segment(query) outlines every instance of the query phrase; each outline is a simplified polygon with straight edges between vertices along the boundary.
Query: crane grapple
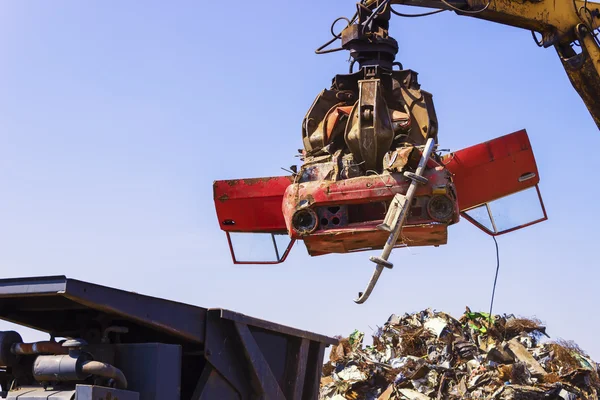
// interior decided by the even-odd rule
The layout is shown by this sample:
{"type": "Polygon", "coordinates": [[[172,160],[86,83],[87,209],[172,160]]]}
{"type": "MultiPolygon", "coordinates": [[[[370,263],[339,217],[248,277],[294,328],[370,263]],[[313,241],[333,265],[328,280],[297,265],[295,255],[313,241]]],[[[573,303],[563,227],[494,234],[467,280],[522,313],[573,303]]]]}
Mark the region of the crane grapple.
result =
{"type": "Polygon", "coordinates": [[[417,72],[407,69],[395,60],[399,45],[388,33],[391,8],[388,1],[357,4],[357,12],[340,35],[342,47],[332,50],[318,49],[318,53],[342,50],[349,50],[352,60],[349,73],[334,76],[330,87],[317,95],[302,122],[302,165],[291,167],[291,176],[219,181],[214,182],[214,199],[220,227],[227,233],[234,263],[278,263],[284,261],[295,241],[302,240],[311,256],[374,250],[382,250],[381,256],[370,258],[378,266],[367,290],[361,294],[357,302],[365,301],[383,269],[394,267],[388,259],[393,248],[409,246],[440,246],[448,242],[448,227],[459,222],[461,215],[479,227],[494,226],[486,232],[495,235],[545,220],[546,215],[537,186],[539,175],[527,133],[523,130],[465,149],[445,154],[438,144],[438,122],[432,95],[421,87],[417,72]],[[535,187],[539,212],[529,220],[506,229],[495,225],[489,203],[535,187]],[[241,233],[260,233],[273,247],[270,258],[262,259],[256,253],[259,246],[252,241],[244,246],[255,254],[245,258],[237,242],[241,233]],[[491,224],[469,214],[486,206],[491,224]]]}

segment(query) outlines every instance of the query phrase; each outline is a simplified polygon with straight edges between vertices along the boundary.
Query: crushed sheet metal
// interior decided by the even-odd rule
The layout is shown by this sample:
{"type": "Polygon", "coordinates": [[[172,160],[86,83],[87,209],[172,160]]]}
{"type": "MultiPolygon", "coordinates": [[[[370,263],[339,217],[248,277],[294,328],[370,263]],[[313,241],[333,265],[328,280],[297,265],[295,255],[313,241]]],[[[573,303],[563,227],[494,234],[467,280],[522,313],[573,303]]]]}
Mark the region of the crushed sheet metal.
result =
{"type": "Polygon", "coordinates": [[[469,308],[458,320],[445,313],[428,309],[417,313],[391,316],[385,324],[374,332],[372,345],[363,345],[364,334],[356,331],[333,347],[328,362],[324,364],[320,390],[320,399],[372,399],[376,400],[431,399],[457,400],[462,399],[490,399],[503,400],[534,399],[597,400],[600,389],[599,366],[572,342],[541,342],[546,329],[537,319],[519,318],[512,315],[490,315],[483,312],[471,312],[469,308]]]}

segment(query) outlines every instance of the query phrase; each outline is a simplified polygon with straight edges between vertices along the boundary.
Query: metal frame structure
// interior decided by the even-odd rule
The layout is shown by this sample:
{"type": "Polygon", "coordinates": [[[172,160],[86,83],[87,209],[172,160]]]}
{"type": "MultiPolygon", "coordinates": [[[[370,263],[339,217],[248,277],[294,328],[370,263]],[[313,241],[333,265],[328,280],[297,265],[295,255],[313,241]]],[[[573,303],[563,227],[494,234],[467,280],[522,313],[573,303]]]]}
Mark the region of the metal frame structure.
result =
{"type": "MultiPolygon", "coordinates": [[[[336,339],[254,318],[230,310],[204,308],[89,283],[60,276],[50,276],[0,280],[0,319],[49,333],[53,337],[81,337],[91,345],[101,344],[102,332],[111,326],[126,327],[129,333],[120,335],[120,344],[162,343],[179,345],[182,349],[181,382],[181,400],[228,399],[272,399],[317,400],[324,353],[327,346],[338,343],[336,339]]],[[[0,376],[0,383],[6,384],[6,376],[0,376]]]]}
{"type": "Polygon", "coordinates": [[[273,265],[283,263],[287,258],[297,239],[291,239],[283,254],[280,257],[278,248],[276,242],[274,238],[274,233],[266,232],[272,235],[273,243],[278,261],[241,261],[237,259],[231,237],[231,233],[244,233],[242,232],[234,232],[226,231],[226,235],[233,263],[239,265],[273,265]]]}

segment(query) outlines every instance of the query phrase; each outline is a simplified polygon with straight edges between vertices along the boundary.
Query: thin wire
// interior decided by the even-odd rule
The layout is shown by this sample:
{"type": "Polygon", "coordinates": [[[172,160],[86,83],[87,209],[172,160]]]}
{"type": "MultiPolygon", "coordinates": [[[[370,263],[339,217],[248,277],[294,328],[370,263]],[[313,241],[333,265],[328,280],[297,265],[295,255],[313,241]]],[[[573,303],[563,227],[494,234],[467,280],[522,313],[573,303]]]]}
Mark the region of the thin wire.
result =
{"type": "Polygon", "coordinates": [[[446,5],[446,6],[459,13],[470,14],[477,14],[482,12],[488,9],[491,4],[491,0],[481,9],[479,10],[463,10],[454,6],[446,1],[447,0],[441,0],[442,3],[446,5]]]}
{"type": "Polygon", "coordinates": [[[440,13],[445,11],[447,10],[438,10],[424,13],[416,14],[407,14],[401,13],[393,9],[391,5],[390,6],[390,11],[394,14],[401,17],[423,17],[432,15],[440,13]]]}
{"type": "Polygon", "coordinates": [[[393,186],[393,185],[390,184],[385,182],[382,176],[377,172],[373,170],[367,170],[366,173],[368,174],[370,172],[378,176],[382,182],[385,186],[387,188],[389,188],[393,186]]]}
{"type": "Polygon", "coordinates": [[[490,329],[492,321],[492,314],[496,288],[497,282],[500,266],[499,250],[497,241],[495,236],[492,236],[493,239],[495,244],[496,251],[496,255],[497,263],[493,288],[490,305],[489,318],[488,326],[488,330],[490,329]]]}

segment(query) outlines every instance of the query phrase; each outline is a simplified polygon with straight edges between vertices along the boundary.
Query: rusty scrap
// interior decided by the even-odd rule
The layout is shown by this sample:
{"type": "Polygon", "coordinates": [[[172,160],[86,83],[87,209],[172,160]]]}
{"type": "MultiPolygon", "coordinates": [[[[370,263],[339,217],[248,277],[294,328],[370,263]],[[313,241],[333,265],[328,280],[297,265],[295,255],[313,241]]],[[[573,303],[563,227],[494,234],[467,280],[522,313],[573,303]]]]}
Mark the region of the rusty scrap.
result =
{"type": "Polygon", "coordinates": [[[539,332],[545,329],[538,320],[504,315],[491,316],[485,313],[473,312],[468,309],[459,320],[443,312],[436,312],[430,309],[402,316],[392,315],[385,324],[374,332],[372,345],[364,346],[364,333],[355,331],[332,348],[329,360],[324,365],[320,391],[320,400],[372,399],[376,400],[439,399],[449,400],[474,399],[514,400],[523,399],[554,399],[559,400],[582,399],[596,400],[600,390],[599,367],[587,354],[572,342],[558,341],[541,342],[539,332]]]}

